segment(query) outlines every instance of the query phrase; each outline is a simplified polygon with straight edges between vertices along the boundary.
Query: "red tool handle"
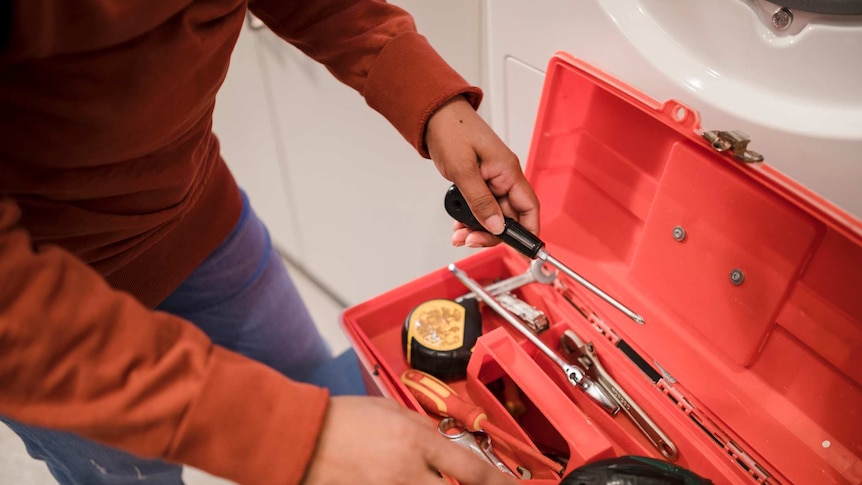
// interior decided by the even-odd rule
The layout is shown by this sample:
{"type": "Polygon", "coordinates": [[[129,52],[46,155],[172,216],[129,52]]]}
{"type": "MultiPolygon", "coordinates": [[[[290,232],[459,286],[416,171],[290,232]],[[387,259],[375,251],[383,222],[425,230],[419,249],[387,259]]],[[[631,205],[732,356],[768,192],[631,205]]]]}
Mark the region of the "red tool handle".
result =
{"type": "Polygon", "coordinates": [[[447,385],[435,377],[414,369],[410,369],[401,374],[401,380],[419,402],[426,411],[440,415],[453,418],[462,423],[470,431],[486,431],[494,437],[506,443],[510,446],[534,458],[558,473],[562,472],[560,464],[555,462],[490,422],[485,413],[481,408],[464,400],[459,396],[447,385]]]}
{"type": "Polygon", "coordinates": [[[482,429],[483,422],[487,421],[487,416],[481,408],[464,400],[459,396],[447,385],[435,377],[421,371],[411,369],[404,372],[401,377],[402,381],[426,410],[444,416],[451,417],[464,424],[467,429],[474,432],[482,429]]]}

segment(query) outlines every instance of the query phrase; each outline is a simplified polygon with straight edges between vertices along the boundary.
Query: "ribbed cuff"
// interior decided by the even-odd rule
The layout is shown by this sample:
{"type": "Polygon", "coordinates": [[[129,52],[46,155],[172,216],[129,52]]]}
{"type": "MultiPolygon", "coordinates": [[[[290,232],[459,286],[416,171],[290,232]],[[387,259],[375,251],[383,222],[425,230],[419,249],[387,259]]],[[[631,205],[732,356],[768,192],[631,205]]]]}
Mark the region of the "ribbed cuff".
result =
{"type": "Polygon", "coordinates": [[[411,143],[423,157],[430,158],[424,142],[424,134],[427,121],[434,112],[454,96],[462,94],[476,110],[482,100],[482,90],[469,84],[445,62],[421,34],[410,32],[395,37],[382,49],[369,73],[363,94],[368,105],[380,113],[390,121],[407,141],[411,143]]]}
{"type": "Polygon", "coordinates": [[[215,346],[214,364],[199,395],[187,413],[166,458],[193,466],[244,485],[275,485],[300,483],[313,453],[327,407],[329,394],[327,390],[289,380],[269,367],[215,346]]]}

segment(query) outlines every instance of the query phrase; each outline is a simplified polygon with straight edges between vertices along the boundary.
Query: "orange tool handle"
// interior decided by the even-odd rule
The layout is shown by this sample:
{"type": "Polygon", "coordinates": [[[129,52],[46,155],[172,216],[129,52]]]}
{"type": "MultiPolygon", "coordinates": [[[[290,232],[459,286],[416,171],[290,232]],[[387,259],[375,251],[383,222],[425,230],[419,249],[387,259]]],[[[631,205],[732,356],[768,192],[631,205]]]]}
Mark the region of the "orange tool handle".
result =
{"type": "Polygon", "coordinates": [[[562,472],[560,464],[541,454],[502,429],[488,421],[487,415],[481,408],[464,400],[459,396],[447,385],[435,377],[421,371],[409,369],[401,375],[401,381],[411,392],[420,404],[426,411],[447,417],[451,417],[464,424],[465,428],[474,432],[483,430],[512,447],[532,457],[559,474],[562,472]]]}
{"type": "Polygon", "coordinates": [[[401,381],[411,392],[425,410],[442,416],[451,417],[461,422],[470,431],[478,431],[482,429],[483,422],[487,421],[487,416],[481,408],[464,400],[459,396],[447,385],[435,377],[424,372],[413,369],[409,369],[401,375],[401,381]]]}

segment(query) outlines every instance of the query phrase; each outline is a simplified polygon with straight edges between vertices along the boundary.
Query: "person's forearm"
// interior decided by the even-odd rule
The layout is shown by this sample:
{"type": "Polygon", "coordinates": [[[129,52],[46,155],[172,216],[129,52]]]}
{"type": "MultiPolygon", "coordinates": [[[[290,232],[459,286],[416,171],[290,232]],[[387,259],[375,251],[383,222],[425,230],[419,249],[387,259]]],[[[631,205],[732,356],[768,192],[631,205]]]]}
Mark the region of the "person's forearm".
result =
{"type": "Polygon", "coordinates": [[[26,424],[67,431],[145,457],[158,457],[191,465],[244,483],[297,483],[302,477],[323,419],[328,395],[325,390],[290,381],[270,368],[213,345],[205,335],[190,323],[165,313],[151,311],[129,295],[111,289],[97,273],[62,249],[48,246],[34,251],[26,232],[16,225],[21,212],[9,198],[0,200],[0,354],[0,414],[26,424]]]}
{"type": "Polygon", "coordinates": [[[363,95],[370,106],[383,115],[422,156],[429,157],[424,141],[425,126],[432,113],[454,96],[463,94],[474,108],[478,108],[482,95],[481,89],[469,84],[442,59],[423,36],[417,33],[412,17],[399,7],[379,1],[361,0],[325,0],[314,2],[290,2],[279,0],[252,0],[249,8],[276,33],[328,68],[337,78],[363,95]]]}

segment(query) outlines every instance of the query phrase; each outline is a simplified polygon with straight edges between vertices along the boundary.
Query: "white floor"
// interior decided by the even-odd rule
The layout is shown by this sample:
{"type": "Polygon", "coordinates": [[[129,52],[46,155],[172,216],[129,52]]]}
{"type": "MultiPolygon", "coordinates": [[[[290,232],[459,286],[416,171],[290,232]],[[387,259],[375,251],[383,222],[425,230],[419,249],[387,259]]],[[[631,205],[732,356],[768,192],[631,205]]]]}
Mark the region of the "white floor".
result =
{"type": "MultiPolygon", "coordinates": [[[[4,425],[0,424],[0,485],[51,485],[56,483],[42,462],[33,460],[27,455],[21,440],[4,425]]],[[[340,327],[338,321],[342,308],[300,273],[292,268],[290,269],[294,280],[320,330],[330,343],[336,355],[347,349],[349,344],[340,327]]],[[[187,468],[184,472],[185,485],[226,485],[233,483],[209,475],[199,470],[187,468]]]]}

